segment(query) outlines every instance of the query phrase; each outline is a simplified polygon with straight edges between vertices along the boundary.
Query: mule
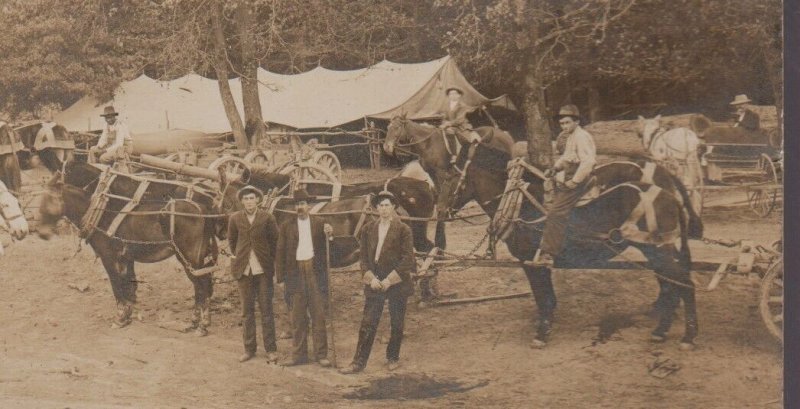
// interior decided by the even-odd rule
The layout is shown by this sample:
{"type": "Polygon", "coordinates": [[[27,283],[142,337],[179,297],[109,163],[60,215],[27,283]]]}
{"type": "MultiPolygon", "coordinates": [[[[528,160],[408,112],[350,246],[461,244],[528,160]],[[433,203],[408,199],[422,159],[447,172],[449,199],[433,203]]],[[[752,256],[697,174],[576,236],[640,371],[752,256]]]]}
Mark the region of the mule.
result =
{"type": "MultiPolygon", "coordinates": [[[[685,306],[685,331],[681,343],[682,348],[690,349],[698,333],[694,286],[690,278],[691,254],[688,246],[687,221],[683,206],[674,195],[661,189],[652,201],[653,219],[658,225],[649,237],[668,237],[677,235],[680,240],[679,250],[671,240],[661,240],[650,243],[624,236],[619,230],[640,202],[641,193],[652,188],[649,184],[626,182],[609,188],[597,198],[585,205],[574,210],[569,224],[565,250],[556,260],[556,267],[587,268],[601,265],[630,246],[640,250],[648,260],[647,266],[657,274],[662,293],[656,306],[660,315],[658,324],[651,334],[652,341],[664,341],[673,321],[673,313],[682,299],[685,306]]],[[[545,182],[542,172],[525,174],[525,191],[537,204],[523,199],[518,222],[513,223],[510,233],[504,240],[512,256],[523,262],[532,260],[541,242],[545,215],[540,209],[544,208],[545,182]]],[[[456,183],[451,179],[442,188],[458,208],[474,199],[492,219],[498,209],[499,198],[503,195],[508,177],[505,170],[485,165],[483,161],[476,161],[468,170],[461,189],[455,190],[456,183]]],[[[551,269],[522,264],[538,308],[538,321],[532,346],[544,347],[551,332],[556,304],[556,297],[551,278],[551,269]]],[[[498,162],[508,161],[510,157],[507,152],[494,151],[498,162]]],[[[641,229],[647,226],[640,219],[636,224],[641,229]]]]}
{"type": "Polygon", "coordinates": [[[18,201],[11,193],[4,184],[0,181],[0,216],[3,216],[0,220],[0,227],[8,231],[15,239],[20,240],[24,239],[29,232],[29,226],[18,201]]]}
{"type": "MultiPolygon", "coordinates": [[[[393,156],[398,151],[410,153],[419,158],[419,163],[431,177],[439,190],[437,194],[437,203],[442,202],[442,196],[441,187],[444,181],[453,177],[463,170],[453,166],[450,159],[455,152],[452,146],[458,144],[457,138],[452,138],[453,142],[447,142],[448,135],[441,129],[427,124],[420,124],[410,120],[403,116],[396,116],[391,119],[387,129],[387,134],[383,145],[384,151],[393,156]]],[[[510,152],[515,142],[510,134],[497,128],[489,127],[479,127],[474,129],[482,138],[481,146],[497,149],[506,152],[510,152]]],[[[438,221],[437,225],[435,242],[437,247],[446,248],[446,240],[443,221],[438,221]]],[[[440,215],[443,209],[439,208],[440,215]]],[[[464,149],[462,154],[468,150],[464,149]]]]}
{"type": "Polygon", "coordinates": [[[0,180],[15,196],[19,196],[22,187],[21,170],[20,163],[17,154],[23,147],[17,135],[8,123],[0,121],[0,180]]]}
{"type": "Polygon", "coordinates": [[[641,139],[644,148],[654,160],[666,167],[674,174],[680,178],[683,184],[690,192],[690,199],[694,211],[699,214],[702,210],[702,198],[696,188],[702,187],[703,179],[702,170],[700,166],[699,152],[700,140],[695,132],[688,128],[682,127],[668,129],[661,126],[661,116],[659,115],[654,118],[648,119],[639,115],[637,125],[637,133],[641,139]]]}
{"type": "MultiPolygon", "coordinates": [[[[237,203],[236,186],[225,182],[221,198],[206,193],[191,185],[153,181],[139,201],[123,220],[112,236],[105,231],[128,201],[110,198],[96,226],[87,233],[86,240],[101,260],[108,276],[117,305],[117,313],[112,327],[119,328],[129,325],[136,300],[137,282],[134,262],[153,263],[175,256],[183,267],[194,288],[195,304],[191,326],[198,335],[205,335],[210,324],[209,302],[213,292],[212,274],[202,273],[217,264],[217,239],[224,239],[227,223],[227,213],[233,211],[237,203]]],[[[49,190],[43,197],[40,208],[41,220],[38,230],[41,237],[47,240],[51,237],[57,222],[64,216],[74,225],[81,226],[83,218],[89,210],[93,195],[102,175],[101,170],[92,165],[70,161],[65,164],[63,176],[59,171],[50,182],[49,190]]],[[[111,185],[108,192],[117,196],[133,197],[141,182],[127,175],[118,175],[111,185]]]]}
{"type": "Polygon", "coordinates": [[[15,129],[23,145],[33,153],[37,154],[46,168],[53,173],[60,170],[64,162],[71,160],[74,148],[74,144],[66,128],[62,125],[50,122],[39,122],[15,129]]]}

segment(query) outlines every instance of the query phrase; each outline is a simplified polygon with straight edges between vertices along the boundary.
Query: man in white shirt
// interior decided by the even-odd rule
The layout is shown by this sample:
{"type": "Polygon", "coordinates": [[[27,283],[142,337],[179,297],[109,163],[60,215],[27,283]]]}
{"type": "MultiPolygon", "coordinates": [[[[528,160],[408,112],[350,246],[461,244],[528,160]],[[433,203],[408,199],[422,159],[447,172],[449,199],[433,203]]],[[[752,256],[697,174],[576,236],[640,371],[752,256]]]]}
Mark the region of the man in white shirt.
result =
{"type": "Polygon", "coordinates": [[[414,291],[412,275],[416,273],[416,267],[411,229],[396,216],[396,198],[391,192],[383,191],[373,198],[372,205],[378,209],[379,219],[371,222],[364,227],[360,239],[360,248],[361,268],[364,272],[362,279],[364,284],[365,304],[355,355],[351,364],[339,371],[344,374],[350,374],[362,371],[367,364],[384,306],[388,299],[391,332],[386,353],[386,365],[390,371],[399,368],[400,349],[402,340],[407,299],[414,291]]]}
{"type": "Polygon", "coordinates": [[[592,135],[579,126],[580,116],[577,106],[573,105],[566,105],[560,109],[558,117],[562,131],[562,135],[567,135],[563,155],[557,160],[552,169],[548,169],[544,174],[549,177],[555,176],[556,186],[552,202],[549,209],[538,256],[533,262],[533,266],[553,267],[555,258],[560,254],[565,244],[566,232],[570,214],[577,203],[584,194],[592,172],[596,163],[596,148],[592,135]]]}
{"type": "Polygon", "coordinates": [[[105,106],[104,112],[101,116],[105,118],[106,123],[97,145],[91,148],[89,157],[91,162],[98,162],[111,165],[117,159],[121,157],[125,154],[130,154],[132,149],[132,138],[129,130],[126,124],[117,118],[119,114],[115,110],[113,106],[105,106]]]}
{"type": "Polygon", "coordinates": [[[313,358],[323,367],[332,366],[327,357],[326,308],[327,304],[328,273],[326,239],[326,234],[332,234],[332,228],[329,224],[322,225],[318,220],[312,219],[309,213],[309,202],[311,198],[305,190],[299,189],[293,195],[297,217],[288,219],[280,225],[276,253],[275,266],[278,283],[283,283],[290,310],[293,346],[290,358],[281,364],[285,366],[299,365],[309,362],[307,340],[310,315],[313,341],[313,358]]]}

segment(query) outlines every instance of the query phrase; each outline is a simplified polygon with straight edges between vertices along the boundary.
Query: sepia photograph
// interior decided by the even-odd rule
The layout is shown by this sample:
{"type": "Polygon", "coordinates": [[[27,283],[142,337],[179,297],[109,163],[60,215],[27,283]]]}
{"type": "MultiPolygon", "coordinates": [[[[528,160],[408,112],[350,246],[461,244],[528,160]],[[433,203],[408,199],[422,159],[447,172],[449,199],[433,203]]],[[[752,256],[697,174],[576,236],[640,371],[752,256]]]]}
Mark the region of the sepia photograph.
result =
{"type": "Polygon", "coordinates": [[[799,74],[784,58],[792,15],[783,0],[0,0],[0,408],[765,408],[792,408],[789,363],[784,373],[784,321],[788,347],[795,318],[784,318],[784,236],[793,224],[784,229],[784,108],[798,105],[783,81],[799,74]]]}

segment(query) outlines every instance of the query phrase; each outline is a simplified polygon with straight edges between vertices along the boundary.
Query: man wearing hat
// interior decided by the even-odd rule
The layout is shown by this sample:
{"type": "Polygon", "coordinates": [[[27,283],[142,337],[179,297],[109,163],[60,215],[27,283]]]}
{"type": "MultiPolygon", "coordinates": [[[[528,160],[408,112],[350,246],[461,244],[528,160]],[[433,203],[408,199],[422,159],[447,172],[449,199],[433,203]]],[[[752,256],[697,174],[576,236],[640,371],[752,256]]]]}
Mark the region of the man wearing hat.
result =
{"type": "Polygon", "coordinates": [[[89,161],[111,164],[125,153],[130,154],[133,141],[129,130],[126,124],[117,118],[118,114],[115,110],[113,106],[106,106],[101,116],[105,118],[106,124],[99,139],[98,144],[90,149],[89,161]]]}
{"type": "Polygon", "coordinates": [[[463,143],[469,144],[481,142],[481,137],[477,132],[473,131],[471,126],[466,117],[471,110],[460,101],[464,91],[456,87],[450,87],[445,91],[448,99],[448,103],[447,108],[438,113],[443,117],[440,126],[449,135],[454,135],[463,143]]]}
{"type": "Polygon", "coordinates": [[[365,304],[354,358],[350,365],[341,369],[339,373],[348,374],[360,372],[365,368],[369,357],[385,302],[388,300],[391,332],[386,352],[387,368],[392,371],[399,367],[400,350],[403,333],[407,299],[414,291],[412,276],[416,271],[411,229],[396,216],[397,200],[391,192],[383,191],[373,198],[372,203],[377,210],[380,217],[365,226],[360,237],[360,246],[361,268],[364,272],[362,279],[364,284],[365,304]]]}
{"type": "Polygon", "coordinates": [[[562,134],[566,139],[561,157],[557,160],[552,169],[548,169],[544,174],[548,177],[555,177],[555,190],[552,202],[549,208],[539,252],[533,261],[533,265],[537,266],[552,267],[555,259],[563,249],[569,217],[572,210],[584,193],[592,172],[596,163],[596,148],[592,136],[580,126],[579,111],[576,105],[565,105],[560,110],[558,116],[559,123],[562,129],[562,134]]]}
{"type": "Polygon", "coordinates": [[[247,185],[238,192],[238,197],[244,209],[230,215],[228,226],[228,238],[231,255],[231,274],[238,283],[242,305],[244,353],[240,358],[240,362],[248,361],[255,356],[257,348],[255,316],[255,303],[258,302],[261,316],[262,337],[268,363],[276,363],[278,359],[272,301],[274,290],[273,281],[275,250],[278,234],[275,218],[267,211],[259,208],[259,204],[263,198],[263,194],[258,188],[247,185]]]}
{"type": "Polygon", "coordinates": [[[310,217],[309,206],[310,197],[305,190],[299,189],[294,192],[293,199],[297,216],[287,220],[280,225],[276,252],[275,267],[278,283],[283,283],[290,310],[293,344],[291,358],[281,364],[288,367],[309,362],[307,341],[309,323],[308,319],[310,315],[314,350],[313,357],[323,368],[332,365],[327,358],[326,308],[328,279],[326,239],[326,234],[332,233],[332,227],[310,217]]]}
{"type": "Polygon", "coordinates": [[[740,127],[748,131],[758,131],[760,127],[760,116],[750,109],[750,103],[752,102],[745,94],[735,95],[734,100],[729,104],[736,109],[736,119],[734,127],[740,127]]]}

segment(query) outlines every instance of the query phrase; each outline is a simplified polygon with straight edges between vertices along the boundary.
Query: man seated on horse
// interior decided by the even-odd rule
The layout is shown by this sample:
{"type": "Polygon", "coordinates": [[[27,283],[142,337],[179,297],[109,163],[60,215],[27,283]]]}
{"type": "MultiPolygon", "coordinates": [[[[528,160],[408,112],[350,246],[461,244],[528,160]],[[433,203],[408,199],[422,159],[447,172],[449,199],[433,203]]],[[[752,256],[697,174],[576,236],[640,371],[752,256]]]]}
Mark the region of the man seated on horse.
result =
{"type": "Polygon", "coordinates": [[[760,116],[750,109],[751,107],[750,103],[752,102],[745,94],[735,95],[734,100],[729,104],[736,109],[736,117],[735,124],[732,126],[742,128],[750,132],[756,132],[760,130],[760,116]]]}
{"type": "Polygon", "coordinates": [[[129,130],[126,124],[117,118],[119,114],[115,110],[113,106],[106,106],[101,116],[105,118],[106,124],[99,139],[98,144],[90,149],[89,161],[93,163],[99,162],[106,164],[113,164],[115,160],[131,153],[132,145],[133,141],[129,130]]]}
{"type": "MultiPolygon", "coordinates": [[[[447,108],[439,112],[442,117],[442,121],[440,125],[447,135],[456,136],[461,143],[469,145],[481,142],[481,136],[473,130],[471,125],[465,116],[470,112],[469,108],[460,101],[464,91],[456,87],[451,87],[446,90],[446,94],[448,98],[448,104],[447,108]]],[[[458,151],[455,147],[450,149],[451,161],[455,161],[458,151]]],[[[445,140],[447,146],[449,146],[449,141],[445,140]]]]}
{"type": "Polygon", "coordinates": [[[566,231],[570,213],[585,192],[596,162],[596,148],[592,135],[582,128],[579,123],[579,111],[576,105],[566,105],[561,108],[558,115],[559,123],[566,138],[563,154],[556,162],[552,169],[548,169],[544,174],[548,177],[556,176],[554,196],[548,212],[539,253],[532,264],[536,266],[553,267],[554,259],[562,251],[566,237],[566,231]]]}

